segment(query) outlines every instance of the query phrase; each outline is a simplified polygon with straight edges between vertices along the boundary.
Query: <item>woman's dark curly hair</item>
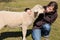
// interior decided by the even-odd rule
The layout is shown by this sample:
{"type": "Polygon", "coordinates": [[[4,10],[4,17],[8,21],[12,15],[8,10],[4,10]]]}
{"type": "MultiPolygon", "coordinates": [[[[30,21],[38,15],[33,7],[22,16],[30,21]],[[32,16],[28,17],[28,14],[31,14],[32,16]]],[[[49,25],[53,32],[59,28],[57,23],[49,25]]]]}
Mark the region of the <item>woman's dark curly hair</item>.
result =
{"type": "Polygon", "coordinates": [[[55,1],[51,1],[47,6],[49,7],[50,6],[54,6],[54,9],[52,10],[57,11],[58,7],[58,5],[55,1]]]}

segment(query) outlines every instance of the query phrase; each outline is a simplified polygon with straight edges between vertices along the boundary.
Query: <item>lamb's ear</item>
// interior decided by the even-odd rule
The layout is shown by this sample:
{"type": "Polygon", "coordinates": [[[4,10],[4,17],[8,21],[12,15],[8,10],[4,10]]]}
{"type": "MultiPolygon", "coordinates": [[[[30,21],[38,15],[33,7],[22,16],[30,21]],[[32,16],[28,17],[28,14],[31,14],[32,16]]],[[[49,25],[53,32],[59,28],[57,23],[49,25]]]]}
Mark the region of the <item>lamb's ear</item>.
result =
{"type": "Polygon", "coordinates": [[[24,11],[27,12],[25,11],[30,10],[30,8],[25,8],[24,11]]]}

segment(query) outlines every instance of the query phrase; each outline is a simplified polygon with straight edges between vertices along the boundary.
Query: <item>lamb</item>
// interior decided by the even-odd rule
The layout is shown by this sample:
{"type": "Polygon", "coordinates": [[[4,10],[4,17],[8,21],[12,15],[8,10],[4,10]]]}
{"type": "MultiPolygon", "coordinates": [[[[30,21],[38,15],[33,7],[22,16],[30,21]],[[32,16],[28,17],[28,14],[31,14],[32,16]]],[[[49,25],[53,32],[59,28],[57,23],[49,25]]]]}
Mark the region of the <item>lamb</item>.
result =
{"type": "Polygon", "coordinates": [[[0,11],[0,31],[3,27],[4,29],[5,24],[6,25],[11,28],[20,27],[22,27],[23,39],[24,40],[26,40],[26,35],[28,26],[32,24],[33,24],[34,20],[38,17],[41,12],[42,14],[44,10],[42,6],[40,5],[36,5],[31,9],[32,11],[31,15],[27,14],[29,13],[23,12],[17,12],[5,11],[0,11]],[[33,13],[36,12],[37,12],[37,14],[33,13]],[[33,16],[36,15],[36,17],[33,16]]]}

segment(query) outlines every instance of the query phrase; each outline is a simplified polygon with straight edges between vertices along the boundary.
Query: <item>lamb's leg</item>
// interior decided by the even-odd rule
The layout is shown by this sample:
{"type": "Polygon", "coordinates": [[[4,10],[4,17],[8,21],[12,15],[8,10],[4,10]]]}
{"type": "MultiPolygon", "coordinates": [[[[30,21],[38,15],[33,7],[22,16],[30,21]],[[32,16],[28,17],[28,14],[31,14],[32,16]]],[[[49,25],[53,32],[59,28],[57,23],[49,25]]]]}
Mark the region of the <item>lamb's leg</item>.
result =
{"type": "MultiPolygon", "coordinates": [[[[0,30],[5,26],[0,24],[0,30]]],[[[0,35],[1,37],[1,32],[0,35]]]]}
{"type": "Polygon", "coordinates": [[[27,30],[27,26],[23,26],[22,29],[23,36],[23,40],[26,40],[26,36],[27,30]]]}
{"type": "Polygon", "coordinates": [[[0,30],[5,26],[0,24],[0,30]]]}

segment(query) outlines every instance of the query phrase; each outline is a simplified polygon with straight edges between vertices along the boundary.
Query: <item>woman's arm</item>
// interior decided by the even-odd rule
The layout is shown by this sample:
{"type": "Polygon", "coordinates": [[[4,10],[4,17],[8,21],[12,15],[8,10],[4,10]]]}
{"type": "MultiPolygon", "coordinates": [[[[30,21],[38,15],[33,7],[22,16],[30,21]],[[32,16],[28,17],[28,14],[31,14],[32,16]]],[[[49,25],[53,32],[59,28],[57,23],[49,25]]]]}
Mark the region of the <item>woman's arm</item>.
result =
{"type": "Polygon", "coordinates": [[[56,20],[57,16],[57,13],[54,13],[54,14],[49,17],[50,16],[46,16],[45,15],[44,20],[50,23],[52,23],[56,20]]]}
{"type": "Polygon", "coordinates": [[[56,19],[58,15],[56,11],[55,15],[54,13],[52,17],[51,15],[51,22],[53,23],[56,19]]]}

